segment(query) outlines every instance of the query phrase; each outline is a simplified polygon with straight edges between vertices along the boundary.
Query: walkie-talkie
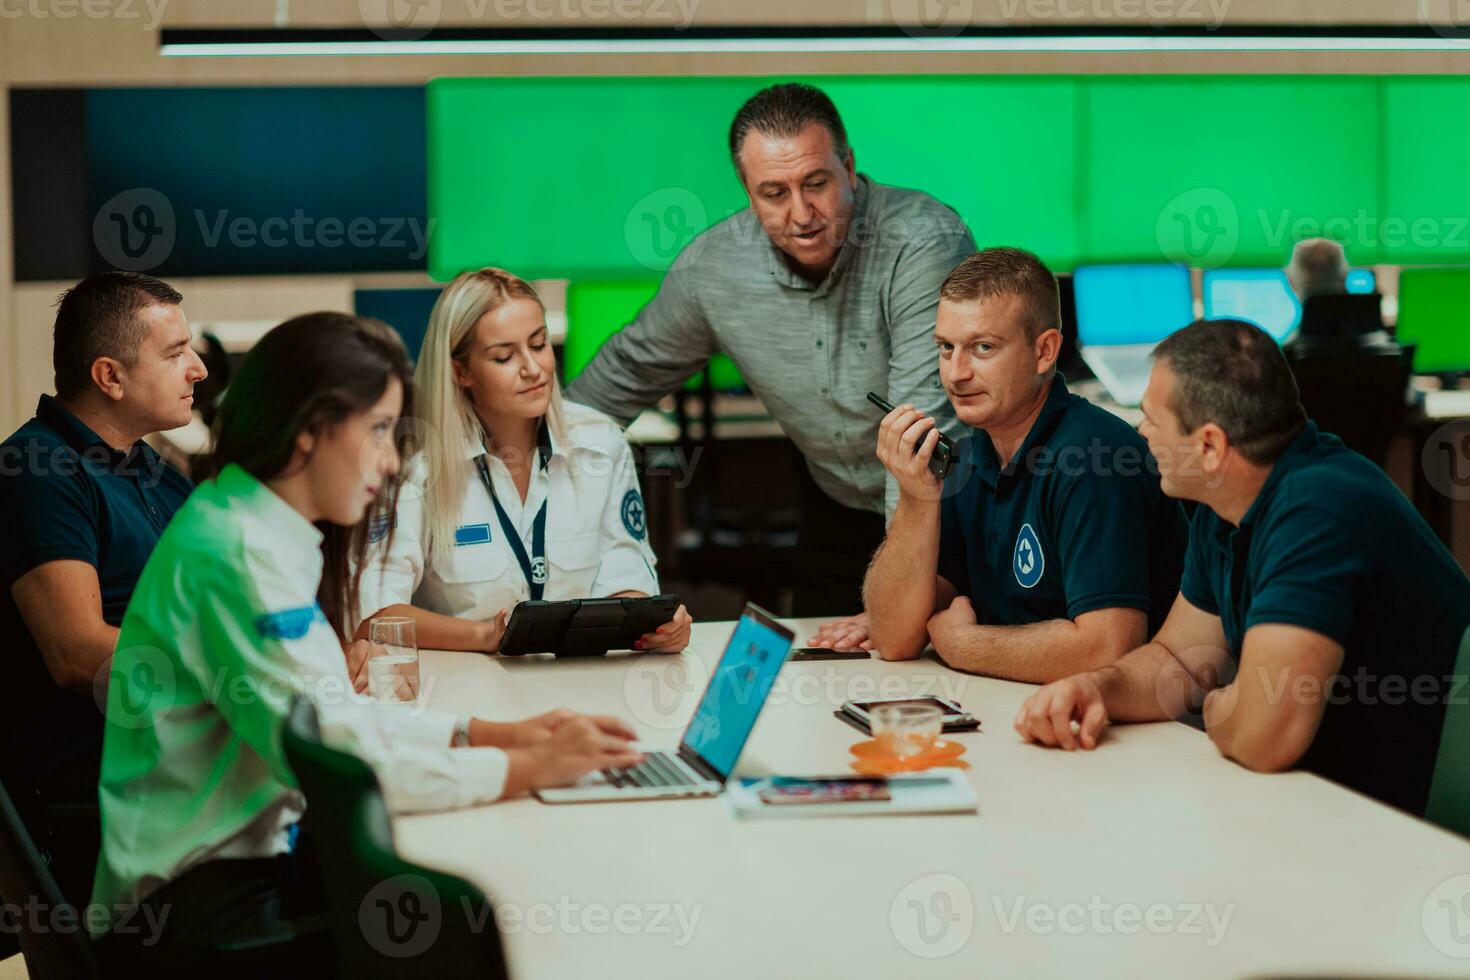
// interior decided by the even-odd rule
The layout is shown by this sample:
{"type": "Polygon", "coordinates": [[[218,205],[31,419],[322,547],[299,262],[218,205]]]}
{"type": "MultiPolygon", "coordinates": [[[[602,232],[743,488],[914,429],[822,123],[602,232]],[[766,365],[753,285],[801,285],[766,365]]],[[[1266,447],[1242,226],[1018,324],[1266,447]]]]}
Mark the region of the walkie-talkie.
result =
{"type": "MultiPolygon", "coordinates": [[[[955,443],[942,432],[939,432],[938,440],[929,461],[929,468],[940,481],[945,479],[952,465],[955,454],[955,443]]],[[[886,414],[893,412],[896,408],[882,397],[874,392],[869,392],[866,398],[886,414]]]]}

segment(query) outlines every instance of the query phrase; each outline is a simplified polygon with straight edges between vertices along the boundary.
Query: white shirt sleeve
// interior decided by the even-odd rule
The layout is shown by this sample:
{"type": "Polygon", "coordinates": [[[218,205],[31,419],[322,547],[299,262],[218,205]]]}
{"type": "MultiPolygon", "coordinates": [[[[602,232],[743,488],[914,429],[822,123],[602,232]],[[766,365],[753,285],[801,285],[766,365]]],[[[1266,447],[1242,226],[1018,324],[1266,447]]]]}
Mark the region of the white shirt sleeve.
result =
{"type": "Polygon", "coordinates": [[[341,647],[318,606],[280,573],[269,554],[246,549],[239,568],[220,563],[208,571],[210,602],[202,604],[198,669],[219,683],[215,706],[238,736],[264,760],[274,776],[292,787],[297,782],[285,760],[280,733],[293,696],[304,695],[316,705],[324,742],[363,758],[377,772],[389,809],[395,812],[457,808],[492,801],[502,794],[508,770],[506,753],[494,748],[449,748],[457,716],[403,705],[379,705],[354,694],[341,647]]]}
{"type": "MultiPolygon", "coordinates": [[[[381,610],[395,604],[410,604],[424,576],[429,540],[424,497],[424,471],[420,465],[402,484],[391,526],[382,527],[380,540],[370,542],[360,582],[358,622],[368,619],[381,610]]],[[[372,529],[369,538],[377,536],[372,529]]]]}
{"type": "Polygon", "coordinates": [[[656,560],[648,540],[648,522],[631,451],[625,439],[619,438],[608,479],[608,498],[601,522],[602,549],[598,568],[590,596],[606,596],[625,591],[636,591],[651,595],[659,594],[660,587],[654,565],[656,560]]]}

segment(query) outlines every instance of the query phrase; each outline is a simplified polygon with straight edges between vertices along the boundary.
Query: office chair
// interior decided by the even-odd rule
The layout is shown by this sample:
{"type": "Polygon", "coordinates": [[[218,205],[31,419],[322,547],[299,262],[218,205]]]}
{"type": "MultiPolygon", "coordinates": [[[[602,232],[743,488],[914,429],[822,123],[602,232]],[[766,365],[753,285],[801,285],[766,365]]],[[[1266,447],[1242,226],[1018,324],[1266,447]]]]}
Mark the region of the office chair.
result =
{"type": "Polygon", "coordinates": [[[1314,346],[1323,343],[1354,343],[1371,334],[1386,330],[1381,313],[1381,294],[1360,294],[1321,295],[1310,297],[1304,305],[1296,342],[1303,345],[1314,346]]]}
{"type": "MultiPolygon", "coordinates": [[[[1470,706],[1463,697],[1449,699],[1447,703],[1425,819],[1470,838],[1470,706]]],[[[1470,630],[1468,628],[1461,641],[1452,677],[1462,678],[1470,674],[1470,630]]],[[[1452,685],[1451,694],[1457,693],[1458,688],[1452,685]]]]}
{"type": "Polygon", "coordinates": [[[1412,372],[1413,348],[1387,344],[1375,347],[1301,346],[1293,344],[1283,348],[1298,384],[1302,405],[1321,430],[1339,436],[1347,447],[1360,453],[1380,467],[1385,466],[1391,442],[1407,411],[1407,391],[1412,372]]]}
{"type": "Polygon", "coordinates": [[[100,974],[90,937],[75,906],[67,903],[18,813],[7,791],[0,785],[0,895],[10,905],[23,907],[35,902],[51,922],[58,922],[56,910],[71,909],[65,928],[50,928],[37,932],[30,931],[30,913],[20,915],[19,943],[25,959],[27,973],[34,980],[49,980],[53,978],[98,978],[100,974]]]}
{"type": "Polygon", "coordinates": [[[505,978],[508,974],[495,919],[486,895],[464,879],[404,861],[395,851],[390,820],[375,773],[361,758],[327,747],[321,740],[316,710],[310,702],[296,698],[283,729],[283,746],[308,803],[307,821],[321,865],[338,975],[348,977],[403,978],[505,978]]]}

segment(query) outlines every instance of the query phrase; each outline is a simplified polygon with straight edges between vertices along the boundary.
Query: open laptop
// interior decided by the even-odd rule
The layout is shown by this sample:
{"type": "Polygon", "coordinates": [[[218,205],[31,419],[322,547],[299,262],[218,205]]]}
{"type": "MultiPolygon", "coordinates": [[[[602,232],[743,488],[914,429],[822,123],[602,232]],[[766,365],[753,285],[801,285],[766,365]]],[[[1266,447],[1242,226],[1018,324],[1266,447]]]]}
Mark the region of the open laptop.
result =
{"type": "Polygon", "coordinates": [[[717,796],[729,778],[755,725],[770,690],[794,643],[794,633],[754,604],[747,604],[718,662],[691,721],[675,752],[649,751],[637,766],[589,774],[571,786],[538,790],[535,794],[544,803],[573,803],[717,796]]]}
{"type": "Polygon", "coordinates": [[[1153,365],[1152,353],[1157,344],[1147,344],[1081,347],[1080,356],[1116,403],[1128,407],[1137,407],[1140,403],[1147,386],[1153,365]]]}

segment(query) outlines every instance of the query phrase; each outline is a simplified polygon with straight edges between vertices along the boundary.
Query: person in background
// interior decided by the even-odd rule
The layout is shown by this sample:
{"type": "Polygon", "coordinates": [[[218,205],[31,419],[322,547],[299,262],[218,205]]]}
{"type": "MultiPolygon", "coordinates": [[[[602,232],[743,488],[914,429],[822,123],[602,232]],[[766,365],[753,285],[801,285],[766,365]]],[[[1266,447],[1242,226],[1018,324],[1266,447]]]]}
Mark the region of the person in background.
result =
{"type": "Polygon", "coordinates": [[[84,903],[98,852],[97,782],[103,735],[103,714],[94,692],[102,690],[122,619],[140,574],[168,522],[189,495],[193,484],[142,441],[150,433],[184,426],[191,421],[194,387],[208,375],[193,348],[180,293],[160,280],[133,272],[106,272],[85,279],[59,297],[54,328],[53,357],[56,396],[41,395],[35,416],[0,445],[0,631],[12,645],[0,776],[66,897],[84,903]]]}
{"type": "MultiPolygon", "coordinates": [[[[1316,238],[1297,242],[1286,271],[1288,281],[1302,304],[1300,327],[1287,344],[1292,349],[1303,353],[1326,350],[1383,353],[1400,349],[1388,334],[1382,318],[1381,297],[1375,294],[1353,297],[1349,300],[1317,300],[1324,297],[1347,297],[1347,277],[1351,271],[1342,244],[1330,239],[1316,238]]],[[[1406,400],[1414,401],[1406,377],[1406,400]]]]}
{"type": "Polygon", "coordinates": [[[725,352],[801,454],[802,515],[795,561],[793,611],[796,616],[845,616],[821,630],[813,642],[828,646],[860,646],[867,631],[861,611],[861,576],[899,499],[898,486],[871,454],[880,416],[865,399],[870,390],[941,417],[946,407],[931,346],[939,283],[975,246],[969,231],[955,211],[924,192],[883,185],[860,173],[839,112],[825,93],[807,84],[780,84],[760,90],[739,109],[729,129],[729,151],[750,206],[695,237],[671,266],[656,295],[629,326],[612,337],[569,389],[568,396],[625,423],[679,387],[718,351],[725,352]]]}
{"type": "Polygon", "coordinates": [[[1014,721],[1023,738],[1049,747],[1094,749],[1105,723],[1168,720],[1201,710],[1207,733],[1222,755],[1260,773],[1305,768],[1412,813],[1424,813],[1458,651],[1470,617],[1470,583],[1453,557],[1383,471],[1309,422],[1282,350],[1266,332],[1246,322],[1198,321],[1161,342],[1143,401],[1143,433],[1160,465],[1164,492],[1197,502],[1181,588],[1165,623],[1152,640],[1110,665],[1050,684],[1029,697],[1014,721]]]}
{"type": "MultiPolygon", "coordinates": [[[[412,616],[420,643],[436,649],[496,652],[511,608],[520,601],[658,595],[659,589],[632,452],[620,427],[600,412],[562,400],[542,303],[529,283],[501,269],[487,268],[457,276],[444,290],[433,310],[415,375],[425,404],[420,452],[408,463],[407,484],[389,521],[372,529],[377,541],[363,580],[361,636],[374,616],[412,616]]],[[[692,620],[681,605],[671,621],[637,641],[639,650],[681,652],[688,644],[692,620]]]]}
{"type": "Polygon", "coordinates": [[[1304,306],[1314,296],[1345,294],[1347,290],[1346,282],[1350,269],[1343,246],[1333,239],[1314,238],[1297,242],[1286,270],[1288,282],[1304,306]]]}
{"type": "Polygon", "coordinates": [[[944,485],[927,467],[938,437],[934,419],[911,406],[898,406],[881,424],[876,453],[902,487],[898,512],[867,574],[864,589],[873,642],[883,659],[915,659],[929,645],[952,668],[1015,680],[1043,683],[1111,662],[1142,642],[1161,623],[1179,583],[1186,528],[1179,505],[1165,498],[1143,440],[1127,423],[1069,391],[1055,366],[1062,339],[1057,279],[1036,256],[1016,248],[989,248],[966,258],[942,284],[934,338],[941,377],[956,414],[971,430],[944,485]]]}
{"type": "MultiPolygon", "coordinates": [[[[284,756],[280,732],[294,694],[315,702],[324,740],[371,763],[393,812],[469,806],[572,780],[591,770],[637,763],[629,729],[619,721],[558,711],[511,724],[361,701],[352,691],[347,664],[364,658],[366,642],[349,642],[370,521],[393,510],[402,437],[398,419],[413,410],[410,365],[402,344],[387,325],[345,314],[319,313],[294,318],[271,331],[250,352],[220,409],[211,472],[167,528],[139,581],[121,627],[110,688],[100,788],[103,840],[92,899],[113,914],[160,924],[155,930],[105,931],[96,947],[114,972],[134,968],[142,975],[236,975],[235,965],[210,942],[224,925],[251,922],[260,927],[321,909],[320,877],[311,873],[311,844],[296,828],[307,806],[284,756]]],[[[292,976],[322,967],[321,952],[292,946],[280,965],[292,976]]]]}

